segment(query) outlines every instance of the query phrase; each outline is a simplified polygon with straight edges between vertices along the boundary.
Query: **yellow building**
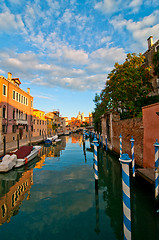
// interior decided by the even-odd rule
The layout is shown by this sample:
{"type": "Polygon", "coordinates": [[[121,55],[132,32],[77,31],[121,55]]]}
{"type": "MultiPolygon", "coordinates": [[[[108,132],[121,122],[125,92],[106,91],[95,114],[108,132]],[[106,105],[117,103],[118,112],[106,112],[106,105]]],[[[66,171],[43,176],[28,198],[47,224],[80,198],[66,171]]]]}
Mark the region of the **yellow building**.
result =
{"type": "Polygon", "coordinates": [[[33,109],[33,135],[34,137],[39,136],[46,136],[47,134],[47,119],[45,117],[45,112],[37,109],[33,109]]]}

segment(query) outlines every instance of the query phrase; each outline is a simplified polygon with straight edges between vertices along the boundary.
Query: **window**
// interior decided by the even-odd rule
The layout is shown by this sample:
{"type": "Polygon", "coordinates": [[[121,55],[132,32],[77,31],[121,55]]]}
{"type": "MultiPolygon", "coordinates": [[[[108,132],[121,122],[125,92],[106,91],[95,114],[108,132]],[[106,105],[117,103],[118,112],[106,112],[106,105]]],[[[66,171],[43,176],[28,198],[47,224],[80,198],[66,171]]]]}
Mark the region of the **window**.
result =
{"type": "Polygon", "coordinates": [[[23,103],[23,96],[21,96],[21,103],[23,103]]]}
{"type": "Polygon", "coordinates": [[[26,132],[28,132],[28,125],[26,125],[26,132]]]}
{"type": "Polygon", "coordinates": [[[27,119],[27,112],[26,114],[26,121],[27,119]]]}
{"type": "Polygon", "coordinates": [[[26,105],[28,105],[28,99],[26,97],[26,105]]]}
{"type": "Polygon", "coordinates": [[[15,91],[13,89],[13,100],[15,100],[15,91]]]}
{"type": "Polygon", "coordinates": [[[16,125],[13,125],[12,128],[12,132],[15,133],[16,133],[16,125]]]}
{"type": "Polygon", "coordinates": [[[16,101],[18,101],[18,93],[16,91],[16,101]]]}
{"type": "Polygon", "coordinates": [[[31,107],[33,107],[33,101],[31,99],[31,107]]]}
{"type": "Polygon", "coordinates": [[[35,118],[33,123],[35,124],[35,118]]]}
{"type": "Polygon", "coordinates": [[[2,125],[2,131],[3,133],[7,133],[7,125],[2,125]]]}
{"type": "Polygon", "coordinates": [[[37,124],[39,124],[39,120],[37,120],[37,124]]]}
{"type": "Polygon", "coordinates": [[[40,126],[41,124],[41,119],[40,121],[40,126]]]}
{"type": "Polygon", "coordinates": [[[15,109],[13,109],[13,119],[15,119],[15,109]]]}
{"type": "Polygon", "coordinates": [[[19,94],[19,102],[21,102],[21,94],[19,94]]]}
{"type": "Polygon", "coordinates": [[[25,103],[25,96],[24,98],[24,105],[25,103]]]}
{"type": "Polygon", "coordinates": [[[7,96],[7,86],[3,84],[3,95],[6,96],[7,96]]]}
{"type": "Polygon", "coordinates": [[[3,117],[5,120],[6,114],[6,106],[3,106],[3,117]]]}

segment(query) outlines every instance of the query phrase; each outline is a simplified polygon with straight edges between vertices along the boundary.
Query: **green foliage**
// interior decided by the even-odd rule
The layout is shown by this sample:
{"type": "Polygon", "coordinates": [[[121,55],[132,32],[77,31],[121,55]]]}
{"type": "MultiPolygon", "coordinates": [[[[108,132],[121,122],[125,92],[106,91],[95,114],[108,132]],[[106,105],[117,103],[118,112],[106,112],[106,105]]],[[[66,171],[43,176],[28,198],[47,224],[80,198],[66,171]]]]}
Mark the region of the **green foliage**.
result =
{"type": "Polygon", "coordinates": [[[154,69],[154,73],[158,78],[159,76],[159,51],[157,51],[156,53],[155,51],[153,58],[154,69]]]}
{"type": "Polygon", "coordinates": [[[114,68],[108,76],[105,87],[102,91],[100,95],[96,94],[94,101],[95,105],[95,109],[93,113],[93,118],[95,131],[100,131],[101,128],[100,123],[100,119],[103,114],[108,111],[116,111],[120,113],[122,119],[136,117],[136,116],[141,117],[142,115],[142,106],[148,105],[149,102],[156,100],[149,97],[148,98],[148,94],[153,90],[151,82],[150,68],[145,68],[143,64],[144,62],[144,57],[142,54],[136,55],[135,53],[131,54],[129,53],[124,63],[122,64],[115,63],[114,68]]]}
{"type": "Polygon", "coordinates": [[[151,77],[148,68],[143,67],[144,58],[140,53],[138,57],[136,54],[128,54],[126,59],[124,63],[120,65],[116,62],[115,67],[108,76],[108,81],[107,79],[106,85],[101,94],[101,98],[103,106],[106,110],[114,110],[119,112],[127,117],[133,117],[138,115],[139,109],[135,104],[135,102],[140,100],[148,95],[152,90],[151,77]]]}
{"type": "Polygon", "coordinates": [[[95,95],[95,99],[93,100],[95,104],[95,109],[93,113],[92,112],[93,117],[94,127],[95,131],[99,131],[97,132],[101,131],[101,127],[100,118],[104,112],[104,109],[101,101],[101,97],[97,94],[95,95]]]}

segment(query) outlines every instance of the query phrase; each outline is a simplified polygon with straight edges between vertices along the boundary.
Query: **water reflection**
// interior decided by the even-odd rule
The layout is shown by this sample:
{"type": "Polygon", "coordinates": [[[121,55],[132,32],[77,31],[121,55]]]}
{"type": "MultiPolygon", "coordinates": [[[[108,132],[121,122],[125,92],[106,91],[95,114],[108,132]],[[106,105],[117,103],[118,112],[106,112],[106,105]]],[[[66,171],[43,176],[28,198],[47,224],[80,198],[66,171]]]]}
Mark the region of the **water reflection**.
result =
{"type": "MultiPolygon", "coordinates": [[[[0,199],[1,203],[0,208],[1,220],[0,235],[2,240],[9,239],[21,240],[23,234],[23,239],[56,239],[60,240],[71,239],[79,240],[83,239],[94,240],[113,239],[123,240],[123,223],[122,200],[122,192],[121,169],[120,164],[117,158],[101,149],[98,152],[98,160],[99,173],[98,188],[95,189],[93,163],[93,152],[91,152],[89,140],[85,141],[85,147],[81,145],[82,135],[74,134],[66,137],[62,137],[62,142],[54,146],[42,147],[41,157],[35,161],[34,165],[27,169],[15,173],[11,171],[10,176],[1,178],[0,183],[0,199]],[[8,218],[9,224],[3,224],[8,218]],[[10,217],[16,214],[16,218],[10,217]],[[15,208],[12,207],[12,201],[15,208]],[[12,198],[13,192],[15,196],[12,198]]],[[[159,232],[159,223],[158,216],[154,214],[153,204],[154,202],[154,194],[150,187],[133,178],[131,189],[132,225],[132,239],[157,239],[159,232]]]]}
{"type": "Polygon", "coordinates": [[[0,180],[0,190],[1,188],[0,197],[1,195],[0,202],[0,225],[1,225],[6,222],[10,222],[11,217],[17,214],[18,214],[20,205],[24,199],[27,192],[28,196],[27,194],[27,200],[31,199],[30,198],[30,189],[33,184],[33,169],[31,169],[27,171],[22,173],[22,172],[15,171],[9,172],[12,174],[8,174],[5,176],[5,180],[0,180]]]}

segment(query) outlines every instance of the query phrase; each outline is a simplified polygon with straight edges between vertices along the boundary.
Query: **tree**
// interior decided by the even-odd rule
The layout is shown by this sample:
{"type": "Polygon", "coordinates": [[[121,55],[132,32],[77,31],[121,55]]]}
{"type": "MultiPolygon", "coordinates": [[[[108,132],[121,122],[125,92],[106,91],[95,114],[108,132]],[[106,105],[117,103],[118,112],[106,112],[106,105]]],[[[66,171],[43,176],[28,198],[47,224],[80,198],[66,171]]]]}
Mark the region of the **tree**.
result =
{"type": "Polygon", "coordinates": [[[93,100],[95,104],[95,109],[93,113],[92,113],[94,125],[95,132],[96,131],[100,132],[101,130],[101,123],[100,118],[104,112],[105,109],[104,109],[102,104],[100,94],[99,96],[96,92],[95,99],[93,100]]]}
{"type": "Polygon", "coordinates": [[[114,68],[108,76],[108,79],[106,83],[106,87],[103,90],[100,96],[101,102],[102,107],[105,108],[105,111],[112,110],[118,111],[122,114],[126,114],[132,117],[136,116],[142,110],[135,104],[141,100],[141,99],[146,98],[148,94],[152,91],[151,76],[149,72],[150,70],[149,68],[145,68],[143,64],[144,62],[144,57],[142,54],[136,55],[135,53],[131,54],[129,53],[124,63],[120,65],[117,63],[115,63],[114,68]]]}

